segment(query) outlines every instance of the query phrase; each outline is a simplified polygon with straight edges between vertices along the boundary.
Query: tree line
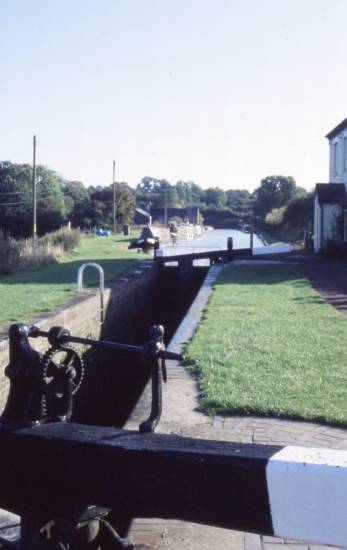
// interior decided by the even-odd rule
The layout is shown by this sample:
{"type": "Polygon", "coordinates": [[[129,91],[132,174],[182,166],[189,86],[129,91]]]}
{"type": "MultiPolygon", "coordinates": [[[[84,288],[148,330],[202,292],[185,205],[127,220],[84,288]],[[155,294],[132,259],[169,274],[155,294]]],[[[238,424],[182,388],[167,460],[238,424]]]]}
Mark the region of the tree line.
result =
{"type": "MultiPolygon", "coordinates": [[[[68,181],[52,170],[43,166],[37,166],[37,223],[38,233],[42,235],[47,232],[54,231],[70,221],[73,227],[84,229],[95,227],[110,227],[113,223],[113,185],[85,187],[81,181],[68,181]]],[[[32,166],[25,164],[15,164],[7,161],[0,163],[0,227],[4,232],[8,232],[17,237],[25,237],[31,235],[32,229],[32,166]]],[[[119,224],[131,223],[135,210],[135,193],[125,182],[116,182],[116,218],[119,224]]]]}
{"type": "MultiPolygon", "coordinates": [[[[246,190],[236,189],[224,190],[218,187],[203,188],[193,182],[180,180],[175,184],[171,184],[166,180],[146,176],[133,190],[126,182],[116,182],[116,221],[120,225],[133,223],[136,206],[149,212],[154,208],[181,208],[195,206],[199,207],[205,224],[221,227],[235,227],[256,222],[258,227],[270,231],[298,233],[307,227],[313,213],[313,201],[312,194],[297,186],[293,178],[282,176],[270,176],[261,180],[259,187],[252,193],[246,190]]],[[[82,182],[66,180],[53,170],[42,166],[37,166],[37,226],[40,234],[55,230],[70,221],[73,227],[87,229],[95,227],[113,228],[113,185],[85,187],[82,182]]],[[[0,162],[0,229],[15,236],[30,236],[32,227],[32,167],[27,164],[15,164],[8,161],[0,162]]]]}

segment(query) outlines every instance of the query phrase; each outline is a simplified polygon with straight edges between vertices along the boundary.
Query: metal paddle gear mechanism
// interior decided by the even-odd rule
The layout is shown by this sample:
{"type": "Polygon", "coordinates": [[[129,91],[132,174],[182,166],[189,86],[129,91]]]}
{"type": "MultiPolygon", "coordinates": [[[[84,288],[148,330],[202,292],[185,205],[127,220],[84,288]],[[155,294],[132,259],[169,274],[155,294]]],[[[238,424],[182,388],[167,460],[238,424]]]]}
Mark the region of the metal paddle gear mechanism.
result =
{"type": "Polygon", "coordinates": [[[81,386],[84,374],[84,365],[82,359],[76,350],[69,345],[59,347],[52,347],[45,353],[41,360],[43,392],[41,403],[41,412],[42,418],[50,419],[53,421],[66,421],[70,420],[72,413],[72,398],[77,392],[81,386]]]}
{"type": "Polygon", "coordinates": [[[141,423],[139,428],[140,432],[153,432],[160,421],[162,410],[162,381],[167,382],[165,359],[182,360],[183,356],[166,350],[163,342],[164,334],[164,328],[160,325],[153,325],[149,330],[150,339],[142,346],[138,346],[102,340],[95,340],[71,335],[69,331],[61,327],[53,327],[47,332],[33,326],[28,329],[28,336],[33,337],[46,337],[52,347],[42,359],[42,375],[44,392],[43,397],[43,402],[50,402],[52,406],[52,412],[46,406],[42,408],[43,414],[55,421],[67,421],[71,418],[72,408],[72,397],[78,390],[83,380],[84,369],[82,360],[74,348],[69,347],[69,343],[75,343],[97,347],[142,354],[150,368],[152,384],[152,399],[150,416],[147,420],[141,423]],[[61,352],[65,352],[66,356],[59,362],[53,359],[61,352]]]}

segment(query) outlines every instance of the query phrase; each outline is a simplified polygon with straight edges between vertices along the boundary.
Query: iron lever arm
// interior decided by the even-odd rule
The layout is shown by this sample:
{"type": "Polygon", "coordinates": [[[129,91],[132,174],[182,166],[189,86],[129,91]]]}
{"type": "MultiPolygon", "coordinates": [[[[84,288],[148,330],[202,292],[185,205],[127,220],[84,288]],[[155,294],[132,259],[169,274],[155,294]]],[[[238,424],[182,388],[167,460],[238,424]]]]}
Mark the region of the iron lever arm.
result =
{"type": "MultiPolygon", "coordinates": [[[[103,340],[98,340],[87,338],[72,336],[67,330],[63,330],[55,342],[55,345],[69,342],[116,350],[127,351],[137,353],[144,353],[145,350],[143,346],[139,346],[114,342],[103,340]]],[[[50,331],[43,331],[34,325],[28,328],[28,337],[46,337],[53,345],[52,338],[53,333],[51,328],[50,331]]],[[[179,354],[162,349],[158,349],[155,353],[158,358],[172,360],[183,360],[184,356],[179,354]]]]}

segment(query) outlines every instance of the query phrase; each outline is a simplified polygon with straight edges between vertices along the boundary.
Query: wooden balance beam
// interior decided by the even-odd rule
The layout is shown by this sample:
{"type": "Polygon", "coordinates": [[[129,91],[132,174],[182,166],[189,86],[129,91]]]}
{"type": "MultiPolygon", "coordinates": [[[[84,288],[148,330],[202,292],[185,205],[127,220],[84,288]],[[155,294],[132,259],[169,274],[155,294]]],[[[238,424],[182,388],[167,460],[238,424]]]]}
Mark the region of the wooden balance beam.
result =
{"type": "Polygon", "coordinates": [[[65,517],[75,507],[92,504],[112,508],[113,512],[130,517],[152,517],[176,519],[213,525],[221,527],[338,546],[347,546],[347,451],[286,447],[199,440],[171,435],[147,434],[111,428],[65,423],[56,423],[0,433],[0,506],[17,514],[24,515],[39,510],[56,517],[65,517]]]}

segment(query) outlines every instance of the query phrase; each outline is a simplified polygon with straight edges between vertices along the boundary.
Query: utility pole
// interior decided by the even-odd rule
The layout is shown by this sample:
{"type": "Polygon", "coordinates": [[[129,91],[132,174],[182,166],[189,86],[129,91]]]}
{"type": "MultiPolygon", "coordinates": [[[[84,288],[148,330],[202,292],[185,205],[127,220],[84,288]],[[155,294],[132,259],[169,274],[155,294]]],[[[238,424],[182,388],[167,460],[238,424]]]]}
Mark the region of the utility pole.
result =
{"type": "Polygon", "coordinates": [[[165,188],[165,225],[166,227],[168,223],[167,208],[167,188],[165,188]]]}
{"type": "Polygon", "coordinates": [[[254,229],[255,227],[254,220],[252,220],[250,228],[250,244],[251,254],[253,254],[254,238],[254,229]]]}
{"type": "Polygon", "coordinates": [[[32,237],[35,242],[37,235],[37,220],[36,197],[36,137],[34,134],[33,139],[33,161],[32,184],[32,198],[33,202],[32,207],[33,211],[32,228],[32,237]]]}
{"type": "Polygon", "coordinates": [[[115,162],[113,159],[113,231],[115,235],[116,233],[116,195],[115,176],[115,162]]]}

